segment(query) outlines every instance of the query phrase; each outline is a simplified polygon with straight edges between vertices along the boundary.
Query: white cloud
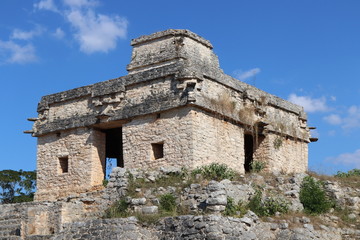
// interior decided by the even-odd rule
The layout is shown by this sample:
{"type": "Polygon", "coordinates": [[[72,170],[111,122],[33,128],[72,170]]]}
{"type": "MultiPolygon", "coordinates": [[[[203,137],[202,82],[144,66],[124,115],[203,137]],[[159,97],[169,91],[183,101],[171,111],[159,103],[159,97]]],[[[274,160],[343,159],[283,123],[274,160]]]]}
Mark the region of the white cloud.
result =
{"type": "Polygon", "coordinates": [[[66,17],[73,27],[75,31],[74,35],[76,40],[80,43],[80,50],[88,54],[96,52],[107,52],[112,49],[116,48],[117,40],[120,38],[126,38],[127,32],[127,27],[128,23],[127,20],[122,18],[118,16],[111,17],[104,15],[100,14],[96,14],[92,9],[86,10],[72,10],[67,13],[66,17]]]}
{"type": "Polygon", "coordinates": [[[52,35],[56,38],[60,39],[64,38],[65,34],[65,33],[61,28],[57,28],[53,34],[52,35]]]}
{"type": "Polygon", "coordinates": [[[335,157],[330,157],[326,159],[336,164],[341,164],[353,166],[356,168],[360,168],[360,149],[358,149],[353,153],[348,153],[340,154],[339,156],[335,157]]]}
{"type": "Polygon", "coordinates": [[[341,127],[345,130],[360,128],[360,106],[356,106],[354,105],[349,107],[346,113],[347,114],[342,114],[345,116],[341,116],[338,114],[332,114],[323,118],[324,120],[330,124],[335,125],[341,125],[341,127]]]}
{"type": "Polygon", "coordinates": [[[261,72],[260,68],[255,68],[251,69],[247,71],[237,70],[233,72],[234,77],[238,79],[239,80],[243,81],[249,78],[253,77],[259,73],[261,72]]]}
{"type": "Polygon", "coordinates": [[[298,96],[295,94],[290,94],[289,98],[288,96],[288,101],[299,105],[304,107],[305,111],[310,113],[317,112],[324,112],[329,110],[329,109],[326,104],[326,99],[325,97],[317,98],[312,98],[309,96],[298,96]]]}
{"type": "Polygon", "coordinates": [[[335,114],[331,114],[331,115],[324,117],[324,120],[330,124],[333,125],[339,125],[343,122],[341,117],[339,115],[335,114]]]}
{"type": "MultiPolygon", "coordinates": [[[[63,4],[61,8],[57,8],[52,0],[42,0],[33,6],[38,9],[40,9],[53,11],[58,13],[66,19],[71,25],[73,32],[72,34],[75,40],[79,43],[80,51],[89,54],[97,52],[107,52],[115,48],[118,40],[127,36],[127,32],[128,20],[117,15],[111,16],[97,13],[94,8],[99,5],[99,1],[95,0],[62,0],[63,4]]],[[[58,28],[53,35],[58,38],[61,38],[65,36],[63,29],[58,28]]]]}
{"type": "Polygon", "coordinates": [[[28,40],[32,39],[34,37],[42,34],[43,32],[43,28],[39,26],[36,26],[36,28],[30,31],[25,31],[18,29],[14,29],[10,37],[11,39],[28,40]]]}
{"type": "Polygon", "coordinates": [[[64,4],[65,4],[73,8],[89,7],[93,7],[98,5],[98,1],[92,0],[63,0],[64,4]]]}
{"type": "Polygon", "coordinates": [[[59,11],[55,4],[54,4],[53,0],[42,0],[39,2],[34,4],[34,8],[38,9],[39,10],[47,10],[56,12],[60,12],[59,11]]]}
{"type": "Polygon", "coordinates": [[[360,127],[360,107],[358,106],[351,106],[348,110],[348,115],[343,119],[344,123],[343,128],[345,129],[349,129],[356,128],[360,127]]]}
{"type": "Polygon", "coordinates": [[[24,63],[33,62],[37,60],[37,59],[34,46],[32,44],[20,45],[12,41],[1,41],[0,39],[0,62],[3,63],[24,63]]]}

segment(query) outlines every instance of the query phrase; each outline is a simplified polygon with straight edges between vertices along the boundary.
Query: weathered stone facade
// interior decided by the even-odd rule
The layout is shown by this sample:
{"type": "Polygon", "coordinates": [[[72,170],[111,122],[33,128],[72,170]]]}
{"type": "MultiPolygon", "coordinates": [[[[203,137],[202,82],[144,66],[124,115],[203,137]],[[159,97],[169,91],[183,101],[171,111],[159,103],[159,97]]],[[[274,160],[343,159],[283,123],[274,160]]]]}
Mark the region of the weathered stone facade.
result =
{"type": "Polygon", "coordinates": [[[224,163],[242,173],[248,170],[252,161],[266,162],[268,171],[303,172],[307,170],[307,145],[310,141],[309,130],[303,108],[286,101],[224,74],[219,65],[218,58],[213,52],[210,42],[187,30],[168,30],[132,40],[133,51],[131,61],[127,68],[129,75],[118,78],[42,97],[38,107],[38,116],[31,131],[32,135],[38,138],[38,184],[36,200],[53,200],[72,194],[91,191],[100,188],[105,175],[106,158],[117,158],[119,166],[129,168],[155,168],[167,165],[193,167],[213,162],[224,163]]]}

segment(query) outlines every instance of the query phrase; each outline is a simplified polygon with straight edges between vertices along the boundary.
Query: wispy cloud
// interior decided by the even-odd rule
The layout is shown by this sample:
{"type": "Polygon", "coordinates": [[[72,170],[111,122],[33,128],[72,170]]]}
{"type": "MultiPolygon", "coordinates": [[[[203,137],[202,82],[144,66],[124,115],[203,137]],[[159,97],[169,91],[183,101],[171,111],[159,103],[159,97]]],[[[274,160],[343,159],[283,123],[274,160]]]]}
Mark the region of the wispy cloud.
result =
{"type": "Polygon", "coordinates": [[[44,29],[42,27],[38,26],[36,26],[33,30],[27,31],[18,29],[14,29],[10,37],[12,39],[25,40],[29,40],[33,38],[42,34],[44,29]]]}
{"type": "Polygon", "coordinates": [[[47,10],[55,12],[59,12],[59,11],[55,4],[53,0],[43,0],[39,1],[40,2],[34,4],[34,8],[38,10],[47,10]]]}
{"type": "Polygon", "coordinates": [[[336,164],[340,164],[350,166],[352,166],[356,168],[360,168],[360,149],[357,149],[355,152],[351,153],[344,153],[339,155],[335,157],[330,157],[326,160],[336,164]]]}
{"type": "Polygon", "coordinates": [[[20,63],[22,64],[36,61],[37,59],[34,46],[32,44],[28,44],[22,45],[18,44],[13,41],[1,41],[0,39],[0,63],[20,63]]]}
{"type": "Polygon", "coordinates": [[[261,72],[260,68],[254,68],[247,71],[244,71],[240,69],[241,70],[236,70],[233,72],[233,76],[239,80],[244,81],[247,79],[248,79],[255,76],[261,72]]]}
{"type": "Polygon", "coordinates": [[[358,128],[360,128],[360,106],[357,106],[353,105],[348,108],[346,112],[342,116],[339,114],[331,114],[323,118],[326,122],[332,125],[340,125],[344,130],[348,130],[358,128]]]}
{"type": "Polygon", "coordinates": [[[98,1],[94,0],[63,0],[64,4],[65,4],[73,8],[91,7],[94,7],[98,5],[99,3],[98,1]]]}
{"type": "MultiPolygon", "coordinates": [[[[62,4],[61,7],[56,6],[53,0],[42,0],[34,5],[35,8],[41,10],[48,10],[59,13],[69,23],[72,30],[72,36],[79,45],[81,51],[85,53],[90,54],[97,52],[107,52],[116,48],[118,40],[126,38],[127,34],[128,20],[117,15],[106,15],[97,13],[96,8],[99,4],[99,2],[94,0],[62,0],[62,4]]],[[[53,35],[58,38],[61,38],[65,36],[63,29],[57,28],[53,35]]]]}
{"type": "Polygon", "coordinates": [[[338,125],[342,123],[342,118],[337,114],[331,114],[329,115],[324,117],[324,120],[330,124],[333,125],[338,125]]]}
{"type": "Polygon", "coordinates": [[[319,112],[324,112],[329,110],[329,108],[326,103],[326,99],[325,97],[317,98],[312,98],[309,96],[298,96],[295,94],[290,94],[288,98],[288,102],[289,101],[304,107],[305,111],[310,113],[319,112]]]}
{"type": "Polygon", "coordinates": [[[55,38],[60,39],[64,38],[65,34],[65,33],[61,28],[57,28],[53,34],[52,34],[55,38]]]}
{"type": "Polygon", "coordinates": [[[348,116],[344,119],[344,123],[343,127],[346,129],[355,128],[359,128],[360,126],[360,107],[358,106],[352,105],[348,110],[348,116]]]}

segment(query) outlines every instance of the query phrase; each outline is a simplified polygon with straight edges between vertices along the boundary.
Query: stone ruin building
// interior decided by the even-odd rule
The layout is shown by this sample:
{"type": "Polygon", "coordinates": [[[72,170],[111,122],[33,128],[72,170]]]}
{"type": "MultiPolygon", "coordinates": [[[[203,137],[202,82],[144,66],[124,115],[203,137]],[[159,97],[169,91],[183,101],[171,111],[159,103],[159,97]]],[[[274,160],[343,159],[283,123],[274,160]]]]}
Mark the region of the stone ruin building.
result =
{"type": "Polygon", "coordinates": [[[308,168],[308,144],[311,140],[306,115],[303,108],[224,74],[209,41],[187,30],[166,30],[132,40],[133,49],[130,63],[127,67],[128,75],[114,79],[42,97],[37,109],[39,117],[28,120],[34,121],[33,129],[27,132],[38,138],[37,149],[37,201],[54,200],[74,194],[91,191],[101,188],[106,172],[106,159],[116,159],[118,167],[133,168],[156,168],[162,166],[183,166],[191,168],[215,162],[225,164],[242,173],[249,171],[253,161],[266,162],[268,171],[303,172],[308,168]]]}

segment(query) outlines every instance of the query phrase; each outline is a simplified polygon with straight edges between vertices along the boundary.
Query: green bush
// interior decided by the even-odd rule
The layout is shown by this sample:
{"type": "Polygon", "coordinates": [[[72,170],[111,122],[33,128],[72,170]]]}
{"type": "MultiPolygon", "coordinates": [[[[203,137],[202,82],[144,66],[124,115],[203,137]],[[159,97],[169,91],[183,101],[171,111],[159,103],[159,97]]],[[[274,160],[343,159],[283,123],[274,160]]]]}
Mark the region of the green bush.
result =
{"type": "Polygon", "coordinates": [[[303,180],[302,185],[301,183],[300,198],[300,202],[303,204],[305,212],[309,213],[310,214],[319,214],[324,213],[330,210],[334,205],[332,201],[328,198],[324,190],[323,186],[323,182],[320,181],[316,181],[313,177],[309,176],[306,176],[303,180]]]}
{"type": "Polygon", "coordinates": [[[118,201],[105,211],[105,213],[104,217],[107,218],[116,218],[127,217],[129,216],[129,212],[128,210],[129,204],[124,200],[126,199],[121,199],[118,201]]]}
{"type": "Polygon", "coordinates": [[[159,200],[160,204],[160,210],[167,212],[174,212],[176,209],[176,198],[173,194],[167,193],[168,194],[161,195],[159,200]]]}
{"type": "Polygon", "coordinates": [[[285,213],[287,213],[289,209],[289,203],[285,200],[280,198],[268,197],[264,199],[262,199],[262,194],[261,190],[257,189],[254,196],[250,199],[248,206],[250,210],[256,213],[257,215],[262,216],[270,216],[275,215],[276,212],[285,213]]]}
{"type": "Polygon", "coordinates": [[[206,179],[213,180],[222,181],[220,180],[227,179],[231,180],[236,176],[235,171],[234,171],[225,164],[213,163],[212,164],[196,168],[196,169],[192,171],[192,175],[200,174],[206,179]]]}
{"type": "Polygon", "coordinates": [[[336,175],[335,173],[335,177],[344,178],[358,176],[360,176],[360,169],[355,169],[351,170],[347,171],[349,172],[344,172],[338,171],[336,175]]]}
{"type": "Polygon", "coordinates": [[[230,197],[227,197],[227,204],[224,213],[224,215],[229,216],[243,216],[246,212],[248,208],[247,207],[242,201],[239,201],[238,204],[235,204],[234,199],[230,197]]]}
{"type": "Polygon", "coordinates": [[[252,161],[251,164],[251,171],[254,172],[258,172],[256,173],[260,172],[266,168],[266,162],[260,161],[252,161]]]}

